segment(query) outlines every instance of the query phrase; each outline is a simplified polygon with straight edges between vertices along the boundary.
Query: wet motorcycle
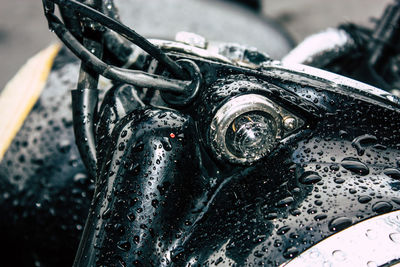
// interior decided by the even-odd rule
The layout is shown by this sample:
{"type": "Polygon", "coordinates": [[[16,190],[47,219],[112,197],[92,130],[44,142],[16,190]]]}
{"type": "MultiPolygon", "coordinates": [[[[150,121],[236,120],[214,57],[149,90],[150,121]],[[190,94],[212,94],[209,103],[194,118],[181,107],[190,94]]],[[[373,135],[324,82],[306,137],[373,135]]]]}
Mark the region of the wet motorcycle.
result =
{"type": "MultiPolygon", "coordinates": [[[[71,264],[79,241],[74,266],[374,266],[390,266],[400,262],[400,115],[400,100],[395,94],[398,87],[398,53],[400,4],[389,5],[374,30],[348,24],[311,36],[278,61],[254,48],[237,44],[209,41],[195,33],[179,32],[174,40],[146,39],[121,22],[114,1],[43,0],[43,5],[50,29],[66,44],[55,59],[44,93],[23,126],[27,129],[14,139],[1,164],[1,206],[2,212],[1,227],[5,241],[2,249],[8,264],[46,266],[71,264]],[[70,105],[66,91],[72,88],[77,76],[78,80],[70,105]],[[25,257],[17,258],[22,249],[25,257]],[[57,15],[57,6],[62,20],[57,15]]],[[[266,49],[280,54],[291,43],[275,30],[275,45],[266,49]]]]}

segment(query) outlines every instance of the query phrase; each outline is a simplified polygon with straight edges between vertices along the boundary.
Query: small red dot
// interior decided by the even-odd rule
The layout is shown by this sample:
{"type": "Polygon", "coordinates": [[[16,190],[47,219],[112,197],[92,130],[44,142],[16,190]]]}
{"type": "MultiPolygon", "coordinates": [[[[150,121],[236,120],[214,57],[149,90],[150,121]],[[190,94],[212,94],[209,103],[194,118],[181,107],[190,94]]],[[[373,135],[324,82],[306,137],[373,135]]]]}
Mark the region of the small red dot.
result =
{"type": "Polygon", "coordinates": [[[170,137],[173,138],[175,138],[175,134],[174,133],[170,133],[170,137]]]}

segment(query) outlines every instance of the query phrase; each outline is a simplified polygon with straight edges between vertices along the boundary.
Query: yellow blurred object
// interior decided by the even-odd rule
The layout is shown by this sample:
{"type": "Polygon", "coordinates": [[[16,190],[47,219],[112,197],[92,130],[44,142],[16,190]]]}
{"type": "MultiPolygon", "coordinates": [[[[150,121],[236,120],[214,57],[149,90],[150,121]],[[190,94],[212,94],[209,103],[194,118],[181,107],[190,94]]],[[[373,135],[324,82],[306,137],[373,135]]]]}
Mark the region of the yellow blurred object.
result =
{"type": "Polygon", "coordinates": [[[44,88],[54,60],[61,47],[61,44],[53,44],[38,53],[27,61],[27,62],[7,84],[0,94],[0,161],[1,161],[6,151],[34,105],[38,99],[41,93],[44,88]]]}

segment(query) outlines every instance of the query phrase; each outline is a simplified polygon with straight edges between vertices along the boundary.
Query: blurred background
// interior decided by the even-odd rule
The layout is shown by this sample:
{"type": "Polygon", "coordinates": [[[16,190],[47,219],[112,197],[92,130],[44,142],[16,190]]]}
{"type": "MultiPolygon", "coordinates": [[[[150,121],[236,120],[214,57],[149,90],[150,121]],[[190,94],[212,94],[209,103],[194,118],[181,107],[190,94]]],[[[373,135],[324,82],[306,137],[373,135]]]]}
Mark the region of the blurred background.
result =
{"type": "MultiPolygon", "coordinates": [[[[236,2],[244,2],[251,8],[261,16],[265,16],[275,21],[285,28],[292,37],[295,42],[299,42],[308,35],[324,29],[328,27],[333,27],[341,23],[350,21],[366,25],[372,26],[372,19],[381,15],[385,6],[395,0],[339,0],[331,1],[309,0],[244,0],[236,2]]],[[[0,91],[4,86],[8,82],[27,59],[51,43],[56,41],[55,36],[47,30],[47,25],[44,17],[42,14],[42,1],[38,0],[20,0],[16,1],[8,0],[0,0],[0,91]]],[[[152,1],[146,1],[146,5],[151,4],[152,1]]],[[[212,0],[211,2],[225,0],[212,0]]]]}

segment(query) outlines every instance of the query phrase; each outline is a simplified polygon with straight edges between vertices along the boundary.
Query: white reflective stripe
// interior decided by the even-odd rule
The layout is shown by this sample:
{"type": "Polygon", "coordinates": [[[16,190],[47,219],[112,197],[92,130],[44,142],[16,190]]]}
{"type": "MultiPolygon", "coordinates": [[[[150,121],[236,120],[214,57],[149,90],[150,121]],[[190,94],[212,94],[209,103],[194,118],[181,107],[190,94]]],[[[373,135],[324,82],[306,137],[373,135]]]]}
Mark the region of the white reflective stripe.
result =
{"type": "Polygon", "coordinates": [[[61,45],[59,44],[53,44],[38,53],[27,61],[27,62],[7,84],[0,94],[0,162],[2,159],[4,154],[29,113],[39,97],[45,85],[55,57],[60,49],[61,45]]]}
{"type": "Polygon", "coordinates": [[[385,214],[368,219],[337,233],[318,243],[304,252],[294,259],[283,266],[287,267],[298,266],[302,267],[315,266],[329,266],[333,267],[356,266],[363,266],[367,267],[376,266],[380,266],[400,259],[400,211],[395,211],[390,213],[385,214]]]}

